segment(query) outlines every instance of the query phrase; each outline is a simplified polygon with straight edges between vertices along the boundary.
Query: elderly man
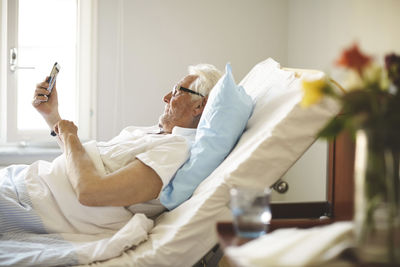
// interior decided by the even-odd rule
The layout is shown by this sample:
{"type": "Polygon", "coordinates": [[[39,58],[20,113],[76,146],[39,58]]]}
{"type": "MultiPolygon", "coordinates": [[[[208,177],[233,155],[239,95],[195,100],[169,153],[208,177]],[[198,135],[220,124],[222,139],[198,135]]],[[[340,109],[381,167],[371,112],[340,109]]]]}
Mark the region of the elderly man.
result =
{"type": "Polygon", "coordinates": [[[129,127],[123,130],[120,135],[107,142],[97,143],[106,171],[105,173],[100,172],[88,154],[78,137],[77,128],[72,121],[61,120],[58,110],[57,88],[53,89],[51,94],[46,90],[49,85],[46,81],[39,83],[36,88],[32,104],[43,117],[49,126],[57,135],[57,140],[65,155],[67,175],[80,203],[86,206],[128,206],[132,212],[143,212],[150,217],[157,215],[165,209],[157,199],[163,187],[167,185],[179,167],[187,160],[190,142],[194,140],[195,131],[206,103],[210,91],[217,82],[221,76],[221,72],[212,65],[204,64],[189,67],[189,74],[179,81],[170,92],[163,97],[165,104],[164,113],[160,116],[157,129],[153,128],[141,128],[129,127]]]}

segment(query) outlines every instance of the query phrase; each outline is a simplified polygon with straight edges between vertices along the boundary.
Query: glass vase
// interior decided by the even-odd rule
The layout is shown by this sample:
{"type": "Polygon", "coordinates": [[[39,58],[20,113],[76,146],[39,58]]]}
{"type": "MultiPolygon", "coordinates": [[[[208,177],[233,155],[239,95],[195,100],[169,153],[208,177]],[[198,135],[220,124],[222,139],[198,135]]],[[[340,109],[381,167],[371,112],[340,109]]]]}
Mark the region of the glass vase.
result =
{"type": "Polygon", "coordinates": [[[400,265],[400,207],[399,152],[398,141],[400,135],[390,134],[384,131],[374,130],[359,130],[356,135],[355,174],[355,214],[354,218],[355,226],[356,250],[357,256],[360,261],[364,263],[372,263],[394,265],[400,265]]]}

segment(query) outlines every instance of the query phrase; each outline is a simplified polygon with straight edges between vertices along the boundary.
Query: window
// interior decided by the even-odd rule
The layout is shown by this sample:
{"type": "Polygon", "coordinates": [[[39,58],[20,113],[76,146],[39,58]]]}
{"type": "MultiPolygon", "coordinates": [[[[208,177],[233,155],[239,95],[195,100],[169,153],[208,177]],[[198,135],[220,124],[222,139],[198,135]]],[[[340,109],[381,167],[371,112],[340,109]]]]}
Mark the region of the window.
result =
{"type": "Polygon", "coordinates": [[[0,143],[5,144],[22,142],[27,143],[33,143],[51,141],[48,127],[41,116],[32,107],[31,102],[36,85],[48,75],[54,63],[58,62],[62,67],[57,79],[57,84],[60,114],[63,118],[72,120],[78,125],[80,138],[85,139],[94,138],[94,109],[95,63],[95,30],[96,0],[1,0],[1,57],[0,112],[0,143]]]}

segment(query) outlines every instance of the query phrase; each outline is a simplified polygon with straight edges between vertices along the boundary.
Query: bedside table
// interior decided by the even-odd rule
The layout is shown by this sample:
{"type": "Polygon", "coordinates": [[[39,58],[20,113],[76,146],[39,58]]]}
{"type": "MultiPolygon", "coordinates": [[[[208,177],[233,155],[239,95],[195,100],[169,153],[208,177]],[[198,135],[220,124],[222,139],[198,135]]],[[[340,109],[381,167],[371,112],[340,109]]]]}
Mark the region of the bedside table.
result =
{"type": "MultiPolygon", "coordinates": [[[[238,237],[235,233],[234,227],[232,222],[218,222],[216,226],[219,244],[223,252],[228,246],[240,246],[254,239],[238,237]]],[[[271,232],[277,229],[284,228],[290,228],[294,227],[301,228],[308,228],[319,225],[327,225],[333,222],[333,220],[328,218],[326,219],[272,219],[269,227],[268,232],[271,232]]],[[[236,266],[227,256],[223,256],[219,266],[228,267],[234,267],[236,266]]]]}
{"type": "MultiPolygon", "coordinates": [[[[319,225],[326,225],[331,223],[334,221],[328,218],[326,219],[272,219],[269,227],[268,232],[272,232],[274,230],[282,228],[289,228],[293,227],[302,228],[308,228],[319,225]]],[[[217,233],[220,245],[221,245],[222,250],[229,246],[239,246],[244,244],[252,240],[248,238],[243,238],[236,236],[232,222],[218,222],[216,228],[217,226],[217,233]]]]}

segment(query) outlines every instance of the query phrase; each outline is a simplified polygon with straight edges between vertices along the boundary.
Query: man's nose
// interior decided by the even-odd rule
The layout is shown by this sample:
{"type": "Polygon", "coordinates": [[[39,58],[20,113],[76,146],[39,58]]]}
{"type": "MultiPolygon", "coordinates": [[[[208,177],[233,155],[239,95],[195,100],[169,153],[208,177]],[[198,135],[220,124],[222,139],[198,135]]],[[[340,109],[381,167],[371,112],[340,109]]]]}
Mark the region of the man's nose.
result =
{"type": "Polygon", "coordinates": [[[169,103],[171,98],[172,92],[170,92],[163,97],[163,101],[166,103],[169,103]]]}

